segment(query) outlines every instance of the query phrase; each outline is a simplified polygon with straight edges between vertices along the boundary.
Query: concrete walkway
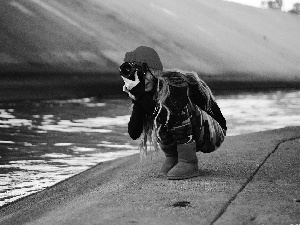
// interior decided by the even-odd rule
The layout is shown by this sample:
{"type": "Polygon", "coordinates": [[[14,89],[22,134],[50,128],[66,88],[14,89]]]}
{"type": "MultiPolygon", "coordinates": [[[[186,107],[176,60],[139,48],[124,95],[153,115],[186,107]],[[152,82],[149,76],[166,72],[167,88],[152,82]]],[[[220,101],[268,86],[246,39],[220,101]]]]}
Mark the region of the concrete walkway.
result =
{"type": "Polygon", "coordinates": [[[154,159],[140,162],[138,155],[128,157],[100,164],[86,171],[41,192],[32,195],[0,209],[0,224],[11,225],[25,224],[29,225],[86,224],[182,224],[216,224],[220,225],[251,224],[300,224],[300,127],[288,127],[288,128],[231,137],[227,137],[221,148],[212,154],[198,154],[201,176],[189,180],[170,181],[157,175],[163,159],[162,155],[154,159]]]}

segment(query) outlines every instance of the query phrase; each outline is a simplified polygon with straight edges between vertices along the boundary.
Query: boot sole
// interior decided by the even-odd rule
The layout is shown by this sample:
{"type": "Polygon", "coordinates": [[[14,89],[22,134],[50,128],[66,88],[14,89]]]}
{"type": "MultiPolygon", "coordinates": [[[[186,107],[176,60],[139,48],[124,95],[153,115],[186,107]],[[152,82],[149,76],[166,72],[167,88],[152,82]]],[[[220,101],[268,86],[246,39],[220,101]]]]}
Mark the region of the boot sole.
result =
{"type": "Polygon", "coordinates": [[[199,171],[196,171],[196,172],[190,175],[182,176],[167,176],[167,179],[170,180],[178,180],[187,179],[199,176],[200,175],[199,171]]]}

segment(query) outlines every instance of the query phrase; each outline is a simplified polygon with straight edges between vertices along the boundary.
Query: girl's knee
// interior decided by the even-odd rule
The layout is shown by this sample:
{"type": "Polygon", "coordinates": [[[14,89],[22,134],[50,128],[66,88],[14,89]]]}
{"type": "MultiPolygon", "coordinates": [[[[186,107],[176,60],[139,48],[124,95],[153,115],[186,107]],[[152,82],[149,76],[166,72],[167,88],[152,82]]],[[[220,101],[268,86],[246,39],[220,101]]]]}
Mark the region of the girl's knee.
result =
{"type": "Polygon", "coordinates": [[[210,153],[216,150],[217,150],[218,147],[212,144],[208,145],[196,145],[196,151],[199,152],[199,151],[203,153],[210,153]]]}

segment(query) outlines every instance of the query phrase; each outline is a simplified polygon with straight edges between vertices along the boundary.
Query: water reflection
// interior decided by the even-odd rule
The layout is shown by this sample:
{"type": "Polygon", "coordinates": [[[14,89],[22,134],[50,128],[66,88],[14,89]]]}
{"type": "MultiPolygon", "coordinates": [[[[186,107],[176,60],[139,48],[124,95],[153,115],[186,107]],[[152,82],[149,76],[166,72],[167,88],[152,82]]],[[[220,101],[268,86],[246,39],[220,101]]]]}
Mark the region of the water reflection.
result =
{"type": "Polygon", "coordinates": [[[0,177],[0,205],[13,201],[16,199],[43,189],[71,176],[87,169],[101,162],[138,153],[137,144],[133,141],[129,140],[126,133],[130,110],[130,102],[127,100],[110,100],[100,103],[93,99],[81,99],[79,100],[57,101],[47,101],[40,103],[2,103],[0,106],[0,127],[1,131],[0,140],[0,146],[1,150],[0,159],[0,168],[1,172],[0,177]]]}
{"type": "MultiPolygon", "coordinates": [[[[62,101],[48,101],[37,103],[0,103],[0,127],[1,131],[0,138],[0,206],[19,198],[43,189],[95,165],[101,162],[137,153],[137,141],[133,141],[128,137],[127,128],[130,112],[130,103],[129,99],[107,100],[100,102],[93,98],[62,101]]],[[[217,96],[217,101],[228,124],[228,135],[234,135],[295,125],[300,126],[300,91],[280,91],[271,93],[237,94],[217,96]]]]}
{"type": "Polygon", "coordinates": [[[264,93],[231,95],[225,96],[219,96],[218,103],[228,123],[228,135],[236,135],[245,133],[275,129],[288,126],[300,126],[300,91],[290,91],[288,92],[278,91],[266,94],[264,93]]]}

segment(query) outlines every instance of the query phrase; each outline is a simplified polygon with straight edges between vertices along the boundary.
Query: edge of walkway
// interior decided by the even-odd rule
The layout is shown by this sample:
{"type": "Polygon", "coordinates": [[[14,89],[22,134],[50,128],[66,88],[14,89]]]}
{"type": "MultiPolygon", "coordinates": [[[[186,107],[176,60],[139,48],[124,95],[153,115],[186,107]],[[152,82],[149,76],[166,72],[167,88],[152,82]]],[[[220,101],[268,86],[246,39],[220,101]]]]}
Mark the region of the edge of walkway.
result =
{"type": "Polygon", "coordinates": [[[10,225],[15,224],[56,224],[187,224],[287,224],[300,223],[300,210],[299,175],[299,154],[300,127],[289,127],[281,129],[227,137],[221,147],[216,152],[208,154],[198,153],[200,176],[186,180],[170,181],[157,175],[164,157],[160,154],[156,157],[141,161],[137,155],[122,158],[100,164],[42,191],[26,197],[0,208],[0,224],[10,225]],[[276,198],[276,194],[280,194],[280,198],[276,198]]]}

